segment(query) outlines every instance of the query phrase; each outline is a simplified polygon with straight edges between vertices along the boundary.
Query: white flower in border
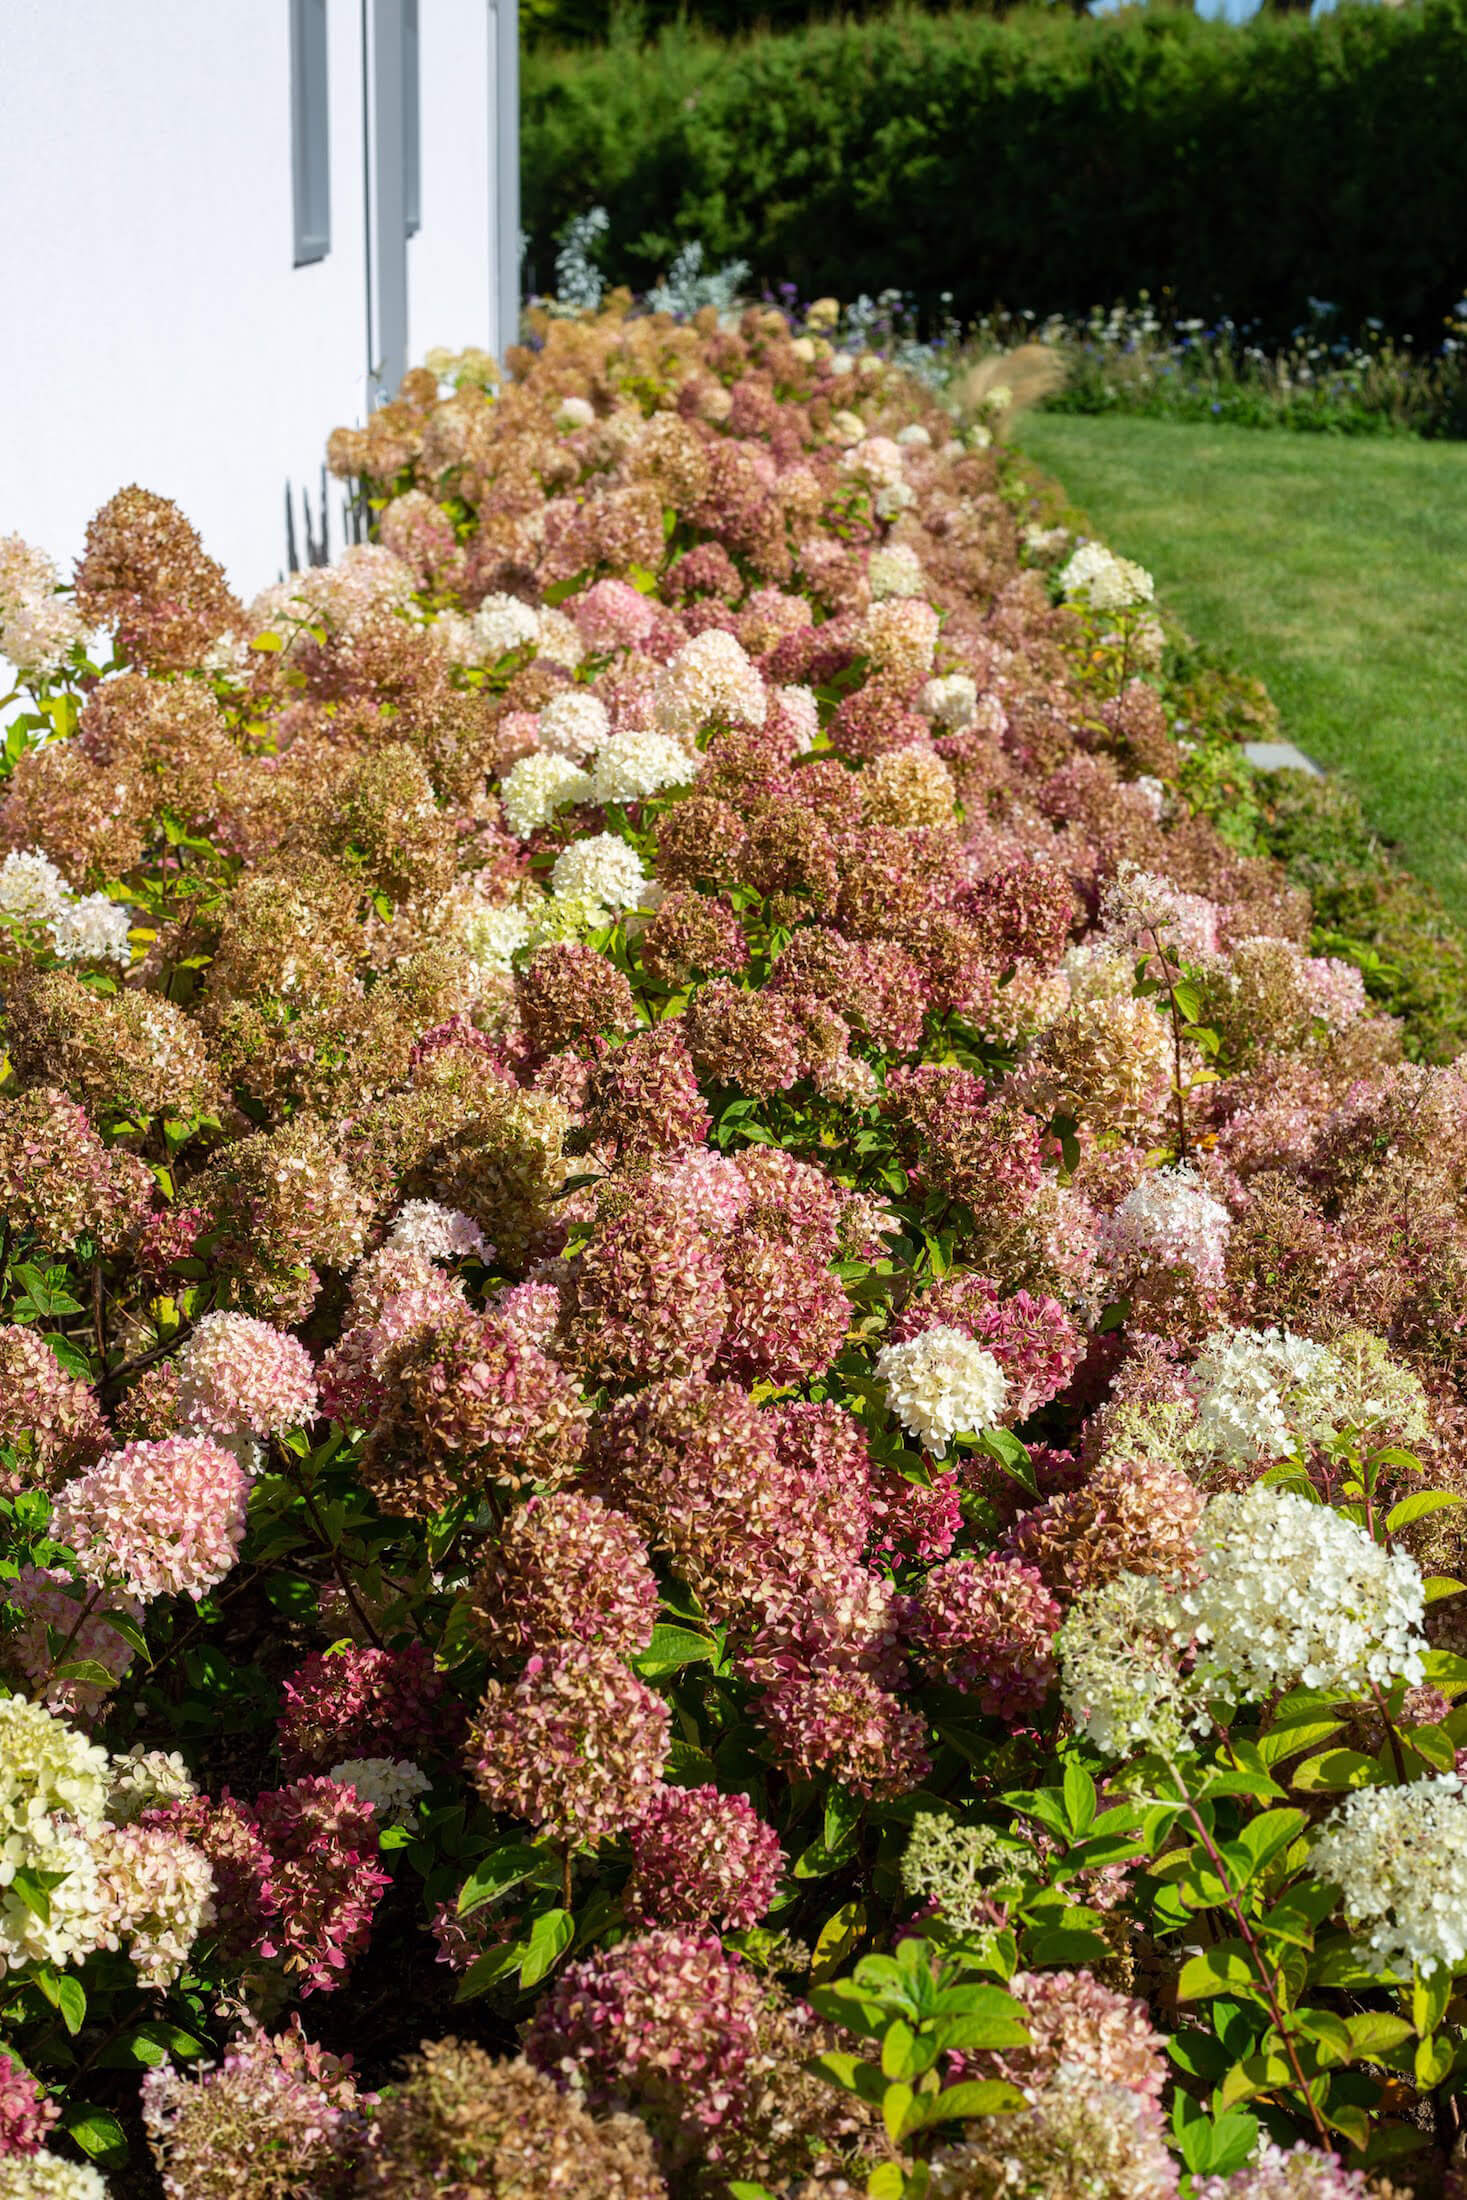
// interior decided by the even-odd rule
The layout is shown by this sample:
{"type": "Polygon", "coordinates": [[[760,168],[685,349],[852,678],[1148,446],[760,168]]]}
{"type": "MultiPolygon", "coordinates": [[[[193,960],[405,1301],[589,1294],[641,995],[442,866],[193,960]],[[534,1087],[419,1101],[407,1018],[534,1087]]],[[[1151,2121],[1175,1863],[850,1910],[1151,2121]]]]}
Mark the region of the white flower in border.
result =
{"type": "Polygon", "coordinates": [[[875,1359],[874,1374],[886,1385],[891,1409],[908,1433],[918,1437],[936,1457],[943,1457],[951,1437],[962,1431],[978,1431],[998,1423],[1008,1399],[1008,1383],[996,1359],[965,1332],[947,1324],[936,1324],[911,1339],[883,1347],[875,1359]]]}

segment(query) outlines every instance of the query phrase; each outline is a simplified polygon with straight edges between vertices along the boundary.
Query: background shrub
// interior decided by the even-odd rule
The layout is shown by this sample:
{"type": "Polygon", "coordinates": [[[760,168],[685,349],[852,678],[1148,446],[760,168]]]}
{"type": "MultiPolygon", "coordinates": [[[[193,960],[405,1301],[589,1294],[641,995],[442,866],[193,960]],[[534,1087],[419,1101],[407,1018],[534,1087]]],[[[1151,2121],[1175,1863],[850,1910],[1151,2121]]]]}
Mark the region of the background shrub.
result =
{"type": "Polygon", "coordinates": [[[1375,317],[1433,344],[1467,280],[1458,214],[1467,197],[1467,0],[1428,0],[1407,10],[1346,6],[1317,21],[1261,17],[1239,27],[1167,9],[1092,20],[1039,9],[1000,20],[986,14],[914,14],[809,26],[728,43],[677,25],[646,46],[625,35],[596,50],[531,51],[524,78],[524,189],[532,282],[549,287],[557,232],[572,214],[603,202],[612,216],[603,259],[611,277],[645,289],[686,239],[700,238],[711,258],[745,258],[759,280],[796,282],[804,294],[878,292],[896,279],[933,314],[950,298],[964,317],[994,304],[1070,313],[1147,287],[1185,313],[1230,312],[1277,336],[1299,321],[1308,297],[1330,300],[1348,327],[1375,317]]]}

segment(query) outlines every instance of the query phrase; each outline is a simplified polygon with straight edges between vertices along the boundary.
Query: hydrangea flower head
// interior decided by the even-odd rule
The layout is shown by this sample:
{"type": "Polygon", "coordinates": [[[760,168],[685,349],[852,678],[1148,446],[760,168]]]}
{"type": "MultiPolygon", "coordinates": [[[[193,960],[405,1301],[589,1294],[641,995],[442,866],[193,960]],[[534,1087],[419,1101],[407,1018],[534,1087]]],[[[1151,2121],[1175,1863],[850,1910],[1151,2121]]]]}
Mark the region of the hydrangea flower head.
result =
{"type": "Polygon", "coordinates": [[[963,1331],[939,1322],[904,1342],[884,1346],[877,1355],[873,1372],[887,1387],[889,1403],[901,1425],[939,1459],[956,1433],[994,1427],[1001,1419],[1008,1401],[1008,1383],[994,1356],[963,1331]]]}

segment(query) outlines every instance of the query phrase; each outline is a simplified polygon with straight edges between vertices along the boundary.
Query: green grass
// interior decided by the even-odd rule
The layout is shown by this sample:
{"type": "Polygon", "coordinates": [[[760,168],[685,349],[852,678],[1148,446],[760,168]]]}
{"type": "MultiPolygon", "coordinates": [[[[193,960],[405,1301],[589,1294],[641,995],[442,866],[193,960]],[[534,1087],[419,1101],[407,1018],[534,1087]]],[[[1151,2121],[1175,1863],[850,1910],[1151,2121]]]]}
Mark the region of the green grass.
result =
{"type": "Polygon", "coordinates": [[[1459,918],[1467,918],[1467,445],[1297,436],[1134,418],[1035,414],[1025,415],[1014,433],[1019,448],[1054,476],[1101,537],[1154,572],[1160,594],[1200,642],[1222,650],[1239,669],[1262,677],[1279,707],[1284,736],[1353,783],[1372,825],[1459,918]]]}

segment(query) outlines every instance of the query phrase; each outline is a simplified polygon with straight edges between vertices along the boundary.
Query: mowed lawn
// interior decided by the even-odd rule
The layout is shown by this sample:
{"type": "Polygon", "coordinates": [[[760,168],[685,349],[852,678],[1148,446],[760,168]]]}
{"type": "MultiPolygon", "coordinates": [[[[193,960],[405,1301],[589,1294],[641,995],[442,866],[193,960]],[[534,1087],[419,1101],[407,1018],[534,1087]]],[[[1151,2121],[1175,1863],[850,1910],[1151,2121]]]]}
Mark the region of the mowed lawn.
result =
{"type": "Polygon", "coordinates": [[[1014,442],[1058,481],[1098,535],[1154,572],[1159,590],[1199,641],[1224,648],[1236,665],[1263,678],[1281,712],[1284,733],[1315,760],[1350,777],[1374,826],[1460,917],[1467,918],[1467,444],[1319,437],[1138,419],[1032,414],[1015,424],[1014,442]]]}

